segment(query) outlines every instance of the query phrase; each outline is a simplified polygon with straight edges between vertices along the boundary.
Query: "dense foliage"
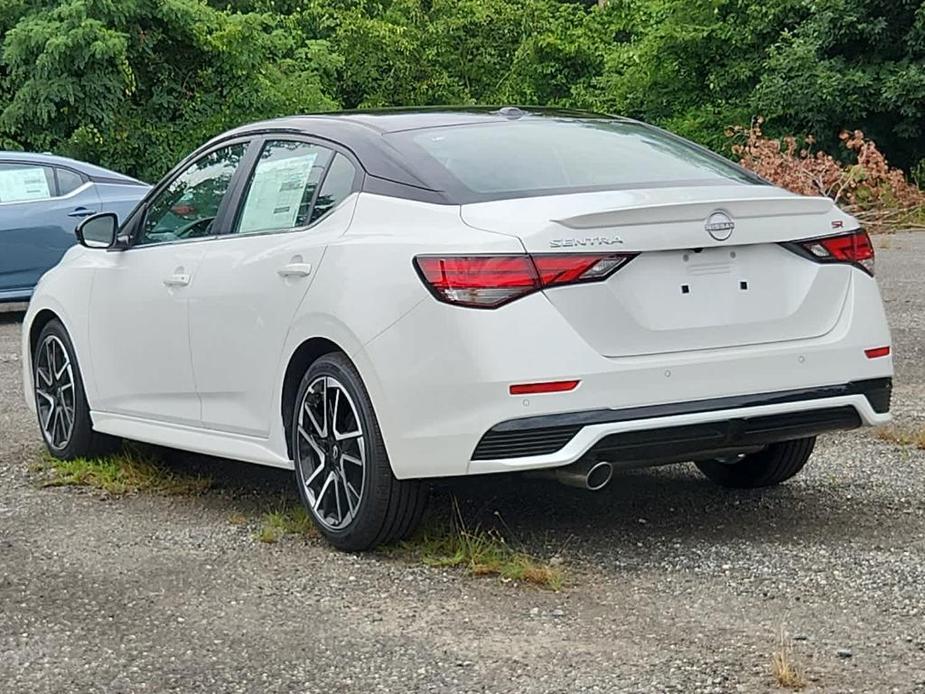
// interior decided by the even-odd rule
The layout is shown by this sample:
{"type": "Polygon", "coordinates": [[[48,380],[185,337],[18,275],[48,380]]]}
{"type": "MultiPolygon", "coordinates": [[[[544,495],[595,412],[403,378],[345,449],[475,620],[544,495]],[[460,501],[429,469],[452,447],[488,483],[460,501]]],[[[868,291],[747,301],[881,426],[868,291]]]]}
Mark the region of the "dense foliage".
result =
{"type": "Polygon", "coordinates": [[[811,135],[827,151],[839,151],[839,133],[859,129],[876,141],[892,162],[912,171],[925,156],[925,0],[385,0],[4,0],[0,5],[0,147],[59,151],[154,180],[182,154],[212,135],[239,123],[287,113],[396,105],[504,103],[555,105],[615,112],[656,122],[732,156],[727,128],[750,127],[759,113],[769,134],[811,135]]]}

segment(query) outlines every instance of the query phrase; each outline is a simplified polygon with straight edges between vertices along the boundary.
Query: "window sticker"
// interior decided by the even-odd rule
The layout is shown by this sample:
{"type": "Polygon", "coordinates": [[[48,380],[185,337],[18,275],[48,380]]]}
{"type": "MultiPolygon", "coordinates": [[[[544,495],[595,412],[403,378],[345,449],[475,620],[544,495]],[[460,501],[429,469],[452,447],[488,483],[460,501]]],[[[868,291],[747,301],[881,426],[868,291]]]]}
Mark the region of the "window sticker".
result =
{"type": "Polygon", "coordinates": [[[0,169],[0,202],[11,202],[47,199],[52,197],[44,169],[36,166],[30,166],[17,169],[0,169]]]}
{"type": "Polygon", "coordinates": [[[247,233],[275,229],[287,229],[295,226],[304,194],[313,165],[318,155],[317,151],[279,160],[260,161],[257,165],[243,211],[238,233],[247,233]]]}

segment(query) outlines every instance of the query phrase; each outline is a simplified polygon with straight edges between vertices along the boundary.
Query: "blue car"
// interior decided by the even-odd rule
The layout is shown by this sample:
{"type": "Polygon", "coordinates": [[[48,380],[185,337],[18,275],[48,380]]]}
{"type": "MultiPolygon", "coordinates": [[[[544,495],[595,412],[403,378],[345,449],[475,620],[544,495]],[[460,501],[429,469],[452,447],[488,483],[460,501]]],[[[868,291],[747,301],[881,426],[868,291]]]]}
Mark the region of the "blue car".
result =
{"type": "Polygon", "coordinates": [[[0,302],[27,301],[40,277],[58,262],[66,251],[77,241],[73,230],[82,218],[102,211],[115,212],[120,220],[126,218],[151,187],[130,177],[93,165],[53,155],[0,151],[0,302]]]}

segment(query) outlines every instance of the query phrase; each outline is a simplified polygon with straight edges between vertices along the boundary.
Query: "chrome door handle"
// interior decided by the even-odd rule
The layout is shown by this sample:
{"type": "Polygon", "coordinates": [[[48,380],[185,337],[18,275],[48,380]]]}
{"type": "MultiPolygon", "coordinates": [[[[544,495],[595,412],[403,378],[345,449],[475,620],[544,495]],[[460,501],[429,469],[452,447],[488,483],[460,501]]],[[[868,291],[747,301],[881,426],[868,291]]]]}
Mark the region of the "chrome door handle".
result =
{"type": "Polygon", "coordinates": [[[294,262],[288,264],[277,271],[280,276],[286,278],[296,278],[307,277],[312,272],[312,267],[310,263],[294,262]]]}
{"type": "Polygon", "coordinates": [[[163,284],[168,287],[183,287],[189,285],[191,278],[189,274],[177,273],[164,279],[163,284]]]}

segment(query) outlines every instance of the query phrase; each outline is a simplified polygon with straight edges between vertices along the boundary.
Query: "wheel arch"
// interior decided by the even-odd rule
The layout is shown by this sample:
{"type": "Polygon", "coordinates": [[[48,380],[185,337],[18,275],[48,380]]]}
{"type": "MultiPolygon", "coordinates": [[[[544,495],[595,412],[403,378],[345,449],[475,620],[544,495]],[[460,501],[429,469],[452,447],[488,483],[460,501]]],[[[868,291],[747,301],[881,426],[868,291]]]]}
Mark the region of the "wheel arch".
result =
{"type": "Polygon", "coordinates": [[[37,346],[39,336],[46,325],[53,320],[57,320],[64,325],[64,321],[56,312],[49,308],[42,308],[33,317],[29,327],[29,348],[30,360],[37,346]]]}
{"type": "Polygon", "coordinates": [[[350,358],[346,351],[339,344],[326,337],[316,336],[305,340],[299,344],[290,357],[284,374],[280,402],[281,414],[285,439],[286,450],[291,460],[293,454],[291,447],[291,434],[293,418],[293,410],[300,382],[305,372],[312,363],[326,354],[335,353],[340,353],[350,358]]]}

